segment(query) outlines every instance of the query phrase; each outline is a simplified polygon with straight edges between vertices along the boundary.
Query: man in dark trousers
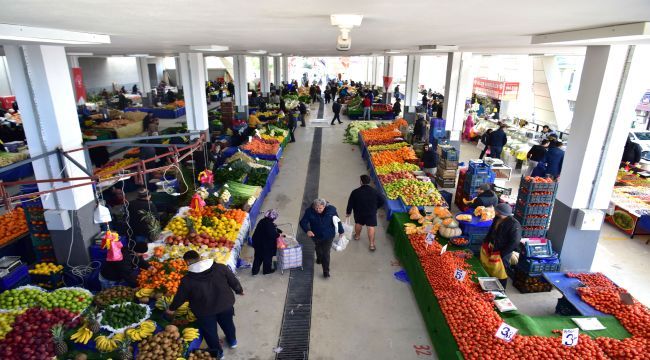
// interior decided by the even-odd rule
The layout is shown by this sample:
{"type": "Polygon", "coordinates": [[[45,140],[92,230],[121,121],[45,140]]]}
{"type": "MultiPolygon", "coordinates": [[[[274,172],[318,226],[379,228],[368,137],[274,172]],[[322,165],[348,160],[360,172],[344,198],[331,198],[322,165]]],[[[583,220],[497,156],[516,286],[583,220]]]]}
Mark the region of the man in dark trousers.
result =
{"type": "Polygon", "coordinates": [[[288,141],[292,143],[295,142],[295,131],[297,127],[297,123],[296,118],[293,111],[284,114],[287,118],[287,124],[289,132],[290,137],[290,141],[288,141]]]}
{"type": "Polygon", "coordinates": [[[185,253],[183,257],[188,266],[188,272],[182,279],[172,302],[167,311],[167,315],[173,316],[174,312],[184,303],[189,301],[189,306],[192,312],[196,316],[199,329],[207,344],[210,355],[219,359],[223,359],[223,351],[218,336],[217,323],[226,335],[226,341],[232,349],[237,347],[236,332],[235,325],[233,320],[235,299],[233,291],[239,295],[244,295],[242,286],[230,269],[225,265],[216,263],[211,259],[201,260],[200,255],[192,250],[185,253]]]}
{"type": "Polygon", "coordinates": [[[550,140],[542,140],[541,144],[532,146],[527,154],[528,164],[528,168],[525,174],[527,176],[531,176],[533,170],[537,165],[540,161],[543,161],[550,143],[550,140]]]}
{"type": "Polygon", "coordinates": [[[476,197],[470,201],[463,199],[463,202],[467,205],[473,208],[480,206],[488,207],[492,206],[496,206],[499,202],[496,193],[492,189],[491,184],[481,184],[478,189],[476,197]]]}
{"type": "Polygon", "coordinates": [[[146,188],[142,187],[137,190],[137,198],[129,203],[128,208],[129,224],[133,232],[133,235],[136,242],[148,242],[156,240],[150,237],[154,229],[151,228],[151,222],[146,220],[148,216],[152,216],[158,219],[158,211],[155,205],[151,201],[151,196],[149,192],[146,188]]]}
{"type": "Polygon", "coordinates": [[[334,239],[337,233],[339,237],[343,236],[344,230],[340,220],[335,227],[333,217],[338,215],[336,208],[320,197],[312,202],[312,206],[306,209],[299,223],[301,229],[315,242],[316,264],[322,264],[324,278],[330,278],[330,253],[334,239]]]}
{"type": "Polygon", "coordinates": [[[142,256],[147,252],[148,248],[147,243],[136,243],[131,250],[122,250],[123,256],[121,261],[106,261],[102,267],[100,273],[101,277],[99,282],[102,283],[102,288],[106,288],[124,282],[133,287],[137,287],[137,269],[148,269],[150,265],[142,256]]]}
{"type": "Polygon", "coordinates": [[[489,148],[490,142],[490,138],[491,134],[493,131],[493,129],[487,129],[485,133],[481,136],[480,141],[485,146],[483,150],[481,152],[479,159],[483,159],[486,153],[489,148]]]}
{"type": "Polygon", "coordinates": [[[304,102],[300,102],[298,108],[300,113],[301,127],[305,127],[306,126],[305,121],[305,117],[307,113],[307,108],[304,102]]]}
{"type": "Polygon", "coordinates": [[[500,124],[499,128],[491,133],[489,140],[490,152],[490,158],[500,159],[502,150],[507,142],[507,136],[505,133],[504,128],[507,126],[504,124],[500,124]]]}
{"type": "Polygon", "coordinates": [[[353,190],[349,197],[346,212],[346,222],[354,211],[355,229],[354,240],[359,240],[361,231],[363,226],[367,226],[369,242],[369,248],[372,252],[376,250],[375,241],[375,228],[377,225],[377,211],[385,202],[383,196],[375,189],[370,186],[371,178],[365,174],[360,176],[361,187],[353,190]]]}
{"type": "Polygon", "coordinates": [[[393,105],[393,112],[395,117],[398,117],[399,115],[402,111],[400,97],[399,99],[398,97],[393,105]]]}
{"type": "MultiPolygon", "coordinates": [[[[484,243],[491,243],[493,246],[493,250],[499,252],[504,266],[507,272],[510,266],[510,259],[514,250],[518,247],[521,240],[522,233],[522,229],[521,225],[513,216],[512,208],[507,204],[503,203],[495,206],[495,210],[496,216],[491,226],[487,235],[484,240],[484,243]]],[[[499,280],[505,289],[507,282],[507,278],[499,280]]]]}
{"type": "Polygon", "coordinates": [[[544,160],[545,166],[545,176],[556,180],[559,178],[563,164],[564,152],[561,148],[563,144],[559,141],[552,141],[549,148],[546,153],[544,160]]]}
{"type": "Polygon", "coordinates": [[[331,122],[331,125],[334,125],[334,121],[337,120],[339,124],[343,124],[342,123],[340,119],[340,112],[342,107],[341,102],[341,100],[339,99],[333,103],[332,109],[334,114],[334,116],[331,122]]]}

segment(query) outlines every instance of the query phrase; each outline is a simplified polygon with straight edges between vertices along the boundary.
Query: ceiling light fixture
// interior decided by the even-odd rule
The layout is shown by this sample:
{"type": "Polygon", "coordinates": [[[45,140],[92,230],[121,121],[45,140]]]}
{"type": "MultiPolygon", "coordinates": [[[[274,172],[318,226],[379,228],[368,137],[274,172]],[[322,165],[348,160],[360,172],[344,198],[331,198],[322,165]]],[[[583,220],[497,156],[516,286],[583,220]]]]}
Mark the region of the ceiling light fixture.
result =
{"type": "Polygon", "coordinates": [[[68,52],[67,55],[70,56],[93,56],[93,53],[89,52],[68,52]]]}
{"type": "Polygon", "coordinates": [[[385,53],[388,54],[397,54],[401,52],[398,50],[386,50],[385,53]]]}
{"type": "Polygon", "coordinates": [[[608,43],[631,42],[650,39],[650,22],[635,23],[572,31],[535,35],[531,38],[531,44],[551,44],[574,45],[586,45],[600,43],[608,43]]]}
{"type": "Polygon", "coordinates": [[[265,50],[248,50],[247,52],[250,54],[259,55],[263,55],[267,53],[265,50]]]}
{"type": "Polygon", "coordinates": [[[428,50],[447,51],[454,51],[458,50],[458,46],[456,45],[421,45],[417,48],[420,50],[428,50]]]}
{"type": "Polygon", "coordinates": [[[278,56],[282,56],[282,53],[269,53],[269,56],[278,57],[278,56]]]}
{"type": "Polygon", "coordinates": [[[228,46],[214,45],[193,45],[189,46],[190,50],[199,51],[215,52],[224,51],[228,51],[229,47],[228,46]]]}
{"type": "Polygon", "coordinates": [[[110,44],[110,36],[98,34],[78,32],[47,28],[34,27],[18,25],[4,24],[0,24],[0,39],[6,40],[65,44],[73,44],[77,45],[88,44],[110,44]]]}
{"type": "Polygon", "coordinates": [[[126,56],[133,57],[150,57],[150,55],[148,54],[129,54],[126,56]]]}
{"type": "Polygon", "coordinates": [[[350,35],[350,31],[355,27],[359,27],[362,23],[363,15],[347,14],[332,14],[330,17],[331,25],[339,27],[340,33],[337,38],[337,42],[336,49],[340,51],[346,51],[350,50],[352,40],[350,35]]]}

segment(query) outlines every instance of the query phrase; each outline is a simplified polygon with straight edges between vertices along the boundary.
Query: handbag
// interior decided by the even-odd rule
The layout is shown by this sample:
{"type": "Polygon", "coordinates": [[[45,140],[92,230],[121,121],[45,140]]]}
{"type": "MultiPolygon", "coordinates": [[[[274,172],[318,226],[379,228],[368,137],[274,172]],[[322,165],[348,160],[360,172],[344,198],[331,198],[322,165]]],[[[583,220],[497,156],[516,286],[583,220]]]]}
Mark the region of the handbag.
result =
{"type": "Polygon", "coordinates": [[[507,279],[507,275],[505,267],[501,258],[500,252],[493,249],[493,244],[486,242],[482,244],[480,252],[480,260],[481,264],[489,275],[498,279],[507,279]]]}

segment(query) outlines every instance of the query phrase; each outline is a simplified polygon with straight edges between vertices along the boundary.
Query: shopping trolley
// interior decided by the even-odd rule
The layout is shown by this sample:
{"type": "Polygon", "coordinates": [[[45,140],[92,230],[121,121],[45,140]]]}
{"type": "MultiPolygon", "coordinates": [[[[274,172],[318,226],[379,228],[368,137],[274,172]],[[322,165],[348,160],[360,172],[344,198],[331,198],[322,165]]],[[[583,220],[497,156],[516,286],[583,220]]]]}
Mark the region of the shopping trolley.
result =
{"type": "Polygon", "coordinates": [[[302,259],[303,261],[302,249],[302,245],[297,242],[296,235],[293,225],[291,223],[279,224],[276,226],[281,229],[281,227],[286,226],[290,227],[290,235],[283,231],[283,234],[287,241],[287,242],[296,244],[296,245],[283,248],[278,248],[276,256],[277,258],[277,267],[283,275],[285,269],[286,270],[297,268],[303,269],[302,259]]]}

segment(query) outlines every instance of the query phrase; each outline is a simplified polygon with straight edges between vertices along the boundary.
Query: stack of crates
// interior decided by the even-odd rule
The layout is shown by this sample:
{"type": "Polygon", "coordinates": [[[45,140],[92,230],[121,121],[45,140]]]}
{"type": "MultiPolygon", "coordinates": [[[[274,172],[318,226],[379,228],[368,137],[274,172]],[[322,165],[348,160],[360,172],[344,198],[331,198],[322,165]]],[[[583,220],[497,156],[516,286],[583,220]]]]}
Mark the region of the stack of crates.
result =
{"type": "Polygon", "coordinates": [[[490,221],[477,224],[473,224],[465,222],[459,222],[459,227],[461,228],[464,238],[466,236],[469,241],[467,246],[475,255],[479,255],[482,244],[490,229],[492,222],[490,221]]]}
{"type": "Polygon", "coordinates": [[[434,143],[434,139],[442,139],[446,137],[446,120],[442,119],[435,118],[430,120],[430,126],[429,143],[434,143]]]}
{"type": "MultiPolygon", "coordinates": [[[[556,272],[560,270],[560,261],[557,254],[553,251],[551,241],[544,238],[533,238],[521,243],[519,251],[520,253],[519,260],[516,267],[516,271],[527,275],[521,279],[520,283],[532,283],[527,277],[537,277],[541,276],[543,272],[556,272]]],[[[534,283],[539,283],[543,280],[536,279],[534,283]]],[[[551,291],[546,289],[546,286],[542,291],[551,291]]],[[[532,289],[527,289],[530,293],[532,289]]]]}
{"type": "Polygon", "coordinates": [[[531,293],[548,292],[552,290],[552,285],[541,275],[532,275],[518,269],[514,269],[513,286],[517,289],[522,293],[531,293]]]}
{"type": "Polygon", "coordinates": [[[492,171],[490,166],[482,162],[477,162],[470,160],[468,169],[463,184],[463,191],[467,198],[473,198],[477,196],[479,187],[484,184],[492,184],[496,177],[495,173],[492,171]]]}
{"type": "Polygon", "coordinates": [[[453,188],[455,185],[456,178],[459,162],[459,153],[452,145],[438,145],[437,152],[439,161],[438,162],[435,180],[438,187],[447,188],[453,188]]]}
{"type": "MultiPolygon", "coordinates": [[[[40,197],[36,196],[32,198],[21,199],[21,204],[24,209],[32,245],[37,262],[56,262],[51,236],[45,222],[44,213],[40,197]]],[[[21,194],[30,194],[38,191],[37,185],[23,185],[21,188],[21,194]]]]}
{"type": "Polygon", "coordinates": [[[557,182],[535,182],[533,178],[526,178],[522,178],[514,213],[516,219],[522,224],[522,237],[527,238],[531,238],[536,237],[541,238],[545,237],[550,223],[550,218],[557,190],[557,182]]]}

